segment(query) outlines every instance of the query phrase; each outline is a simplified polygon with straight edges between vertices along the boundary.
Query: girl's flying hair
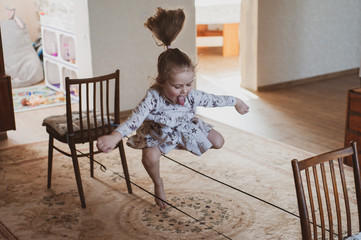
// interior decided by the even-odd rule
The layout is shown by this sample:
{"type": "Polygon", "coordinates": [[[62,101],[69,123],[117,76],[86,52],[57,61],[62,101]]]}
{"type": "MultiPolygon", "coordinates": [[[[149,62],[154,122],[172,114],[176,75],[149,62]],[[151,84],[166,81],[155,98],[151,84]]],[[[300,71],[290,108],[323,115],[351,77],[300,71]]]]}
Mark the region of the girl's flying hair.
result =
{"type": "Polygon", "coordinates": [[[185,15],[183,9],[171,10],[166,10],[159,7],[155,15],[147,19],[147,20],[144,24],[146,28],[147,28],[152,32],[154,37],[162,43],[157,45],[166,47],[166,50],[161,53],[158,58],[157,68],[158,70],[158,75],[156,78],[156,84],[162,85],[166,81],[171,79],[172,75],[177,71],[181,71],[185,69],[189,71],[195,71],[195,67],[192,62],[188,55],[177,48],[172,48],[171,45],[178,35],[182,29],[184,24],[185,19],[185,15]]]}

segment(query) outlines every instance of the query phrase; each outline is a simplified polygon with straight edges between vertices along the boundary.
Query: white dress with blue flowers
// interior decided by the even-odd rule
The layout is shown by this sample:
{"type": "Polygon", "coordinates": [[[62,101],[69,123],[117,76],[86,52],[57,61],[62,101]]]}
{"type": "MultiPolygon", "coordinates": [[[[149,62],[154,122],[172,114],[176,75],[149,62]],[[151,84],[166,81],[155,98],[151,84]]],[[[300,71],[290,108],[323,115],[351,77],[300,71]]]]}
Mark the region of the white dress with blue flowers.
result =
{"type": "Polygon", "coordinates": [[[185,102],[184,106],[170,102],[156,89],[150,88],[144,98],[134,110],[130,117],[116,129],[124,137],[135,131],[137,133],[128,139],[127,144],[133,148],[139,149],[158,146],[161,152],[165,154],[174,149],[185,149],[198,156],[208,150],[212,145],[207,138],[209,132],[213,127],[212,125],[205,123],[199,118],[195,117],[195,111],[197,106],[212,107],[235,106],[235,97],[231,96],[220,96],[209,94],[199,90],[192,89],[187,96],[185,102]]]}

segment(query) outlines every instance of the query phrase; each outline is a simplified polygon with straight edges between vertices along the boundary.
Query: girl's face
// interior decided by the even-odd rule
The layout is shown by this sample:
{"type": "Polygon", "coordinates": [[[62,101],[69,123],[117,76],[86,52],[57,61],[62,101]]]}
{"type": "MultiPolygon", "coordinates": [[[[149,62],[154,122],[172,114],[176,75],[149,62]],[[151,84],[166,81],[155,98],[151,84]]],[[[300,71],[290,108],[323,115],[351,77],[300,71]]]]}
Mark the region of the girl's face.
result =
{"type": "Polygon", "coordinates": [[[185,70],[187,71],[184,71],[178,72],[172,75],[172,80],[171,78],[168,82],[167,80],[162,87],[165,95],[167,99],[176,104],[184,105],[184,102],[186,97],[191,90],[192,88],[193,79],[194,75],[193,71],[185,70]]]}

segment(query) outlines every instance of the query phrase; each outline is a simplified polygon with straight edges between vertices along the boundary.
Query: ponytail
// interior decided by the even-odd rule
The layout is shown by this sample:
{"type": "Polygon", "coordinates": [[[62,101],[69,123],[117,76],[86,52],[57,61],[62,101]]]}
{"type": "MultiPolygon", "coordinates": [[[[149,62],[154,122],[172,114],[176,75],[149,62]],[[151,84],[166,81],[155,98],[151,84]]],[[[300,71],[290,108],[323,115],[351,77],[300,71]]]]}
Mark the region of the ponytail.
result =
{"type": "Polygon", "coordinates": [[[183,9],[173,10],[166,10],[161,8],[157,8],[157,11],[155,15],[151,17],[146,21],[144,25],[153,33],[154,37],[161,41],[163,46],[167,47],[171,46],[171,44],[176,38],[182,29],[184,24],[185,16],[183,9]]]}
{"type": "Polygon", "coordinates": [[[185,19],[185,15],[183,9],[171,10],[166,10],[159,7],[155,15],[147,19],[147,20],[144,24],[146,28],[150,30],[155,38],[161,42],[158,46],[163,46],[167,49],[161,53],[158,58],[157,68],[158,70],[158,75],[156,78],[156,84],[161,85],[170,79],[171,79],[172,75],[176,69],[174,68],[185,68],[190,70],[194,72],[195,68],[191,60],[188,55],[177,48],[170,47],[173,41],[174,41],[182,29],[184,24],[185,19]]]}

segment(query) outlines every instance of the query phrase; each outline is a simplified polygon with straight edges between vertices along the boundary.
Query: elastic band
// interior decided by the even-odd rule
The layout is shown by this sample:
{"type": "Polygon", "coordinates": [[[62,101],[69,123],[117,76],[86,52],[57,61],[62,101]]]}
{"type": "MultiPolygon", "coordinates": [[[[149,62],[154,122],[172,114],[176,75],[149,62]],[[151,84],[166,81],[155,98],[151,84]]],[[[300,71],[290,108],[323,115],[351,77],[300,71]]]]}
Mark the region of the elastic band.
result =
{"type": "Polygon", "coordinates": [[[170,46],[166,46],[166,49],[171,49],[173,48],[169,45],[170,46]]]}

